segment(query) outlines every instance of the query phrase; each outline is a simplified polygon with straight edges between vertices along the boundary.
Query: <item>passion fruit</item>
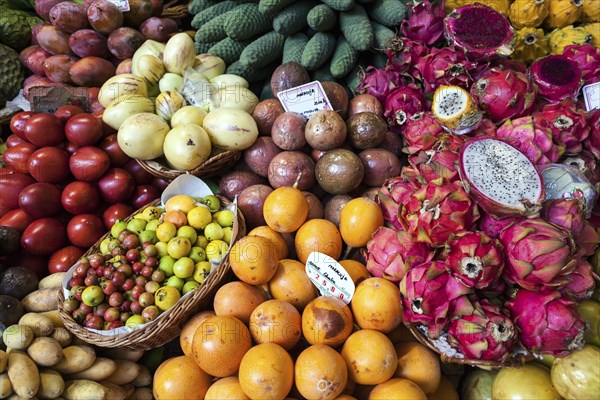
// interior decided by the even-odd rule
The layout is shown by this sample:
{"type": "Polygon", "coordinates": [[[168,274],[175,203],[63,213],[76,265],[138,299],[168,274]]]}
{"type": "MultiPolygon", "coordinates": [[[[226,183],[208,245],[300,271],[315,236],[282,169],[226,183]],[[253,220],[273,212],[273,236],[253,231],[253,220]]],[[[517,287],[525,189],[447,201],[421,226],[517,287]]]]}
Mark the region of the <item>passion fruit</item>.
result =
{"type": "Polygon", "coordinates": [[[363,179],[364,173],[364,166],[358,155],[348,149],[338,148],[327,152],[322,156],[318,160],[315,167],[316,178],[322,189],[331,194],[345,194],[350,192],[358,187],[363,179]]]}

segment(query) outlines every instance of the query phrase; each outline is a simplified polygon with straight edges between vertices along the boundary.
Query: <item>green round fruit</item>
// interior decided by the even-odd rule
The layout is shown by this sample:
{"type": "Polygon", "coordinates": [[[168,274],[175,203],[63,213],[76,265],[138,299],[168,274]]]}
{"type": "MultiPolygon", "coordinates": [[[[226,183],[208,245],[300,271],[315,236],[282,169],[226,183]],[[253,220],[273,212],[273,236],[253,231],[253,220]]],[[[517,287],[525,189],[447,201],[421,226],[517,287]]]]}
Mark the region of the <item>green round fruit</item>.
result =
{"type": "Polygon", "coordinates": [[[173,271],[174,275],[180,278],[185,279],[193,276],[195,263],[191,258],[187,257],[182,257],[176,261],[173,266],[173,271]]]}
{"type": "Polygon", "coordinates": [[[513,367],[503,368],[499,371],[493,383],[492,390],[492,395],[493,399],[498,399],[515,400],[520,399],[553,400],[560,399],[560,395],[552,383],[549,369],[535,363],[527,363],[519,368],[513,367]]]}
{"type": "Polygon", "coordinates": [[[159,241],[156,235],[156,232],[152,230],[143,230],[139,235],[139,237],[140,243],[144,243],[149,242],[155,244],[159,241]]]}
{"type": "Polygon", "coordinates": [[[551,379],[554,386],[563,398],[568,399],[591,399],[598,398],[598,390],[600,387],[600,349],[592,345],[585,345],[581,350],[573,350],[570,355],[563,358],[557,358],[553,364],[551,371],[551,379]]]}
{"type": "Polygon", "coordinates": [[[217,240],[221,240],[223,237],[223,229],[219,224],[215,222],[211,222],[206,226],[204,230],[204,234],[209,241],[217,240]]]}
{"type": "Polygon", "coordinates": [[[191,281],[187,281],[184,285],[182,289],[182,294],[186,295],[185,294],[199,287],[200,285],[199,283],[193,280],[191,281]]]}
{"type": "Polygon", "coordinates": [[[81,295],[82,302],[88,306],[95,307],[101,304],[104,300],[104,294],[101,288],[97,285],[93,285],[85,288],[81,295]]]}
{"type": "Polygon", "coordinates": [[[235,220],[235,215],[231,210],[227,209],[219,212],[217,217],[217,221],[223,228],[228,227],[232,227],[235,220]]]}
{"type": "Polygon", "coordinates": [[[143,325],[145,322],[142,316],[138,314],[134,314],[126,320],[125,326],[131,329],[136,329],[139,325],[143,325]]]}
{"type": "Polygon", "coordinates": [[[158,268],[164,272],[166,277],[174,276],[172,275],[174,274],[173,267],[176,260],[172,257],[168,255],[167,255],[160,258],[158,268]]]}
{"type": "Polygon", "coordinates": [[[139,218],[132,218],[127,224],[127,229],[132,232],[138,235],[145,229],[146,225],[147,222],[143,219],[139,218]]]}
{"type": "Polygon", "coordinates": [[[114,238],[118,238],[119,233],[123,230],[127,228],[127,223],[121,219],[117,219],[111,228],[111,234],[114,238]]]}
{"type": "Polygon", "coordinates": [[[179,237],[175,237],[168,242],[167,247],[167,251],[170,256],[176,259],[186,256],[190,253],[191,247],[191,243],[187,238],[179,237]]]}
{"type": "Polygon", "coordinates": [[[194,280],[199,283],[203,283],[206,278],[210,272],[212,267],[211,263],[207,261],[200,261],[202,262],[198,262],[195,266],[193,277],[194,280]]]}
{"type": "MultiPolygon", "coordinates": [[[[181,278],[174,275],[170,277],[169,277],[164,284],[166,286],[172,287],[178,289],[176,290],[180,291],[183,289],[183,285],[185,284],[185,280],[181,278]]],[[[155,295],[156,297],[156,292],[155,295]]]]}
{"type": "Polygon", "coordinates": [[[170,308],[181,298],[181,292],[174,287],[170,286],[164,286],[155,293],[155,304],[160,310],[164,311],[170,308]]]}
{"type": "Polygon", "coordinates": [[[207,260],[206,259],[206,253],[204,249],[204,248],[197,246],[193,246],[189,254],[189,258],[190,258],[196,263],[207,260]]]}
{"type": "Polygon", "coordinates": [[[461,386],[461,399],[466,400],[492,400],[492,386],[496,373],[480,369],[476,369],[467,374],[464,379],[461,386]]]}
{"type": "Polygon", "coordinates": [[[197,233],[195,229],[191,226],[187,225],[180,227],[177,232],[177,237],[183,237],[188,239],[190,243],[195,243],[197,239],[197,233]]]}
{"type": "Polygon", "coordinates": [[[187,221],[190,226],[196,229],[204,229],[212,220],[212,216],[211,212],[209,208],[203,205],[201,205],[190,210],[187,215],[187,221]]]}
{"type": "Polygon", "coordinates": [[[207,196],[206,196],[201,199],[201,203],[207,206],[211,210],[209,211],[215,212],[219,210],[221,206],[220,201],[218,197],[214,195],[209,195],[207,196]]]}

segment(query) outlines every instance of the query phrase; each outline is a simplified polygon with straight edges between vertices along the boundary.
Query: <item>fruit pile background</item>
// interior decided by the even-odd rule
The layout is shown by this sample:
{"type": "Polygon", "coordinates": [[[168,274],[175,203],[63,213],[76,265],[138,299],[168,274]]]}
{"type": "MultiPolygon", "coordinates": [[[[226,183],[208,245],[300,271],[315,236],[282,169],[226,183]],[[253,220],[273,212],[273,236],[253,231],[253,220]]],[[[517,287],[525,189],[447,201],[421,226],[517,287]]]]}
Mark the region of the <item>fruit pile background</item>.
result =
{"type": "Polygon", "coordinates": [[[600,108],[585,102],[584,88],[600,84],[600,3],[596,0],[422,0],[127,0],[0,0],[0,393],[0,398],[129,399],[592,399],[600,390],[600,108]],[[278,96],[283,91],[318,80],[332,108],[306,115],[288,111],[278,96]],[[1,107],[19,95],[21,105],[36,101],[39,88],[78,92],[46,113],[1,107]],[[138,338],[138,350],[117,348],[96,335],[159,331],[166,319],[177,328],[174,334],[138,338]],[[198,175],[213,193],[180,193],[159,201],[172,179],[198,175]],[[315,259],[331,264],[342,283],[309,267],[315,259]]]}

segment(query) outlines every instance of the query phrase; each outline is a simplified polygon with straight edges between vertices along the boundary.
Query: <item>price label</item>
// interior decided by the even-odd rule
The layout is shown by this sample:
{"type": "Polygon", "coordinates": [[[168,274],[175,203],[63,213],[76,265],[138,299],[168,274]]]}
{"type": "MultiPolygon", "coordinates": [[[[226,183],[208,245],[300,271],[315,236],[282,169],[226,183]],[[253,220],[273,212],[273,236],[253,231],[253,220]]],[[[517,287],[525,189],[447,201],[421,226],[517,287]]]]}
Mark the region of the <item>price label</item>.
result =
{"type": "Polygon", "coordinates": [[[323,87],[319,81],[315,81],[280,92],[277,95],[285,111],[298,113],[303,115],[307,121],[313,113],[320,111],[325,110],[332,110],[332,106],[324,91],[323,87]]]}
{"type": "Polygon", "coordinates": [[[114,4],[118,7],[120,11],[125,12],[130,11],[130,6],[128,0],[107,0],[110,2],[114,4]]]}
{"type": "Polygon", "coordinates": [[[590,111],[594,109],[600,108],[600,81],[592,84],[587,85],[582,88],[584,99],[587,111],[590,111]]]}
{"type": "Polygon", "coordinates": [[[355,286],[353,281],[347,271],[333,258],[325,254],[317,252],[312,252],[308,258],[305,266],[305,270],[309,278],[317,288],[322,295],[337,297],[349,305],[355,290],[355,286]]]}

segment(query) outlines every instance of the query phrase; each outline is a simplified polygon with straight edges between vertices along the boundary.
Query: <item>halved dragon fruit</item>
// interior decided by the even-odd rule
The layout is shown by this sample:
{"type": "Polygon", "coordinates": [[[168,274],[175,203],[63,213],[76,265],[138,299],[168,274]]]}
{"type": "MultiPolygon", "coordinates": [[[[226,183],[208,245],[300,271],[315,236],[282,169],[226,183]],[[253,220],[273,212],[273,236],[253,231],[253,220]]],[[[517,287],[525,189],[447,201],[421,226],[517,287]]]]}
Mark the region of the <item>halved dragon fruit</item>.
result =
{"type": "Polygon", "coordinates": [[[529,70],[529,79],[539,88],[539,95],[543,98],[552,103],[559,102],[566,98],[576,98],[581,88],[583,82],[580,69],[576,62],[562,55],[550,55],[545,57],[538,59],[531,64],[529,70]]]}
{"type": "Polygon", "coordinates": [[[451,86],[441,85],[436,90],[433,97],[432,106],[432,112],[442,127],[448,131],[457,134],[466,134],[471,132],[477,128],[482,119],[483,113],[479,111],[471,95],[464,89],[458,86],[451,86]]]}
{"type": "Polygon", "coordinates": [[[510,215],[517,215],[532,216],[538,214],[545,196],[542,179],[535,167],[525,155],[513,146],[501,140],[489,138],[475,139],[469,141],[461,149],[459,161],[459,172],[465,189],[484,211],[498,217],[510,215]]]}
{"type": "Polygon", "coordinates": [[[504,259],[502,251],[502,246],[498,240],[490,237],[482,232],[464,232],[456,235],[447,245],[443,255],[448,269],[452,276],[467,286],[477,289],[482,289],[487,287],[499,278],[504,268],[504,259]]]}
{"type": "Polygon", "coordinates": [[[525,116],[512,120],[508,120],[496,130],[496,137],[504,140],[514,146],[528,157],[530,161],[536,165],[554,163],[561,157],[565,150],[565,146],[560,146],[554,143],[551,130],[549,128],[535,124],[532,116],[525,116]]]}
{"type": "Polygon", "coordinates": [[[398,72],[389,68],[376,68],[370,65],[366,70],[361,72],[360,81],[358,88],[358,94],[370,94],[377,98],[383,105],[385,102],[387,96],[394,90],[401,85],[401,78],[398,72]]]}
{"type": "Polygon", "coordinates": [[[403,313],[404,321],[413,324],[422,324],[428,327],[428,336],[434,340],[439,337],[448,320],[448,312],[452,301],[473,290],[463,285],[453,278],[446,270],[443,262],[431,261],[410,269],[399,284],[401,299],[403,303],[403,313]]]}
{"type": "Polygon", "coordinates": [[[473,83],[472,74],[478,63],[468,60],[462,51],[453,46],[440,48],[433,48],[428,55],[420,59],[416,66],[420,73],[425,89],[425,93],[433,93],[440,85],[455,85],[468,89],[473,83]]]}
{"type": "Polygon", "coordinates": [[[384,115],[387,119],[389,124],[394,127],[402,127],[413,114],[424,111],[428,108],[428,104],[427,100],[424,96],[422,90],[413,84],[408,84],[397,88],[387,95],[385,102],[385,108],[384,115]]]}
{"type": "Polygon", "coordinates": [[[458,136],[445,133],[435,143],[431,148],[409,156],[409,163],[418,169],[422,176],[428,181],[432,181],[441,178],[451,181],[459,179],[459,175],[457,169],[457,164],[459,156],[459,150],[465,141],[464,136],[458,136]]]}
{"type": "Polygon", "coordinates": [[[600,81],[600,50],[595,46],[588,43],[576,44],[566,46],[563,51],[563,55],[577,63],[580,69],[582,78],[585,85],[600,81]]]}
{"type": "Polygon", "coordinates": [[[515,32],[506,18],[491,7],[478,3],[474,3],[454,9],[444,20],[444,34],[448,42],[462,48],[470,59],[477,60],[488,59],[496,56],[507,57],[511,55],[514,50],[516,42],[515,32]]]}
{"type": "Polygon", "coordinates": [[[458,311],[451,318],[448,325],[448,342],[463,354],[467,359],[503,361],[509,358],[513,354],[512,346],[517,342],[517,335],[516,328],[504,309],[494,305],[485,299],[480,302],[472,301],[466,295],[456,300],[459,304],[454,308],[458,311]]]}
{"type": "Polygon", "coordinates": [[[424,243],[414,242],[410,234],[405,231],[398,231],[382,226],[376,230],[371,239],[367,244],[365,255],[366,263],[366,267],[373,276],[385,278],[393,282],[398,282],[405,276],[407,271],[413,267],[429,261],[433,258],[433,252],[431,248],[424,243]]]}
{"type": "Polygon", "coordinates": [[[530,218],[516,223],[503,230],[498,237],[504,247],[506,263],[503,278],[510,283],[515,283],[528,290],[540,290],[547,286],[561,285],[557,281],[557,276],[564,275],[573,270],[575,265],[572,259],[575,249],[575,245],[571,234],[558,226],[549,223],[540,218],[530,218]]]}
{"type": "Polygon", "coordinates": [[[549,354],[559,357],[563,357],[569,354],[571,350],[581,349],[584,343],[583,339],[585,324],[577,312],[575,303],[561,296],[557,290],[548,290],[536,292],[520,289],[513,300],[509,301],[506,305],[511,315],[513,321],[520,331],[519,338],[522,344],[535,354],[549,354]]]}
{"type": "Polygon", "coordinates": [[[412,115],[406,123],[402,131],[402,135],[404,140],[404,147],[403,151],[408,154],[413,154],[423,150],[427,150],[431,149],[437,140],[445,131],[431,112],[421,112],[412,115]]]}
{"type": "Polygon", "coordinates": [[[536,90],[535,86],[531,84],[525,74],[508,69],[504,70],[500,69],[491,69],[474,83],[471,87],[471,94],[480,108],[485,111],[492,121],[497,123],[501,123],[509,119],[513,119],[530,114],[535,105],[536,94],[536,90]]]}
{"type": "Polygon", "coordinates": [[[427,45],[431,46],[440,39],[443,33],[443,21],[445,16],[444,3],[432,4],[429,0],[425,0],[414,4],[409,4],[409,17],[404,20],[401,25],[402,34],[409,39],[422,42],[427,45]]]}

